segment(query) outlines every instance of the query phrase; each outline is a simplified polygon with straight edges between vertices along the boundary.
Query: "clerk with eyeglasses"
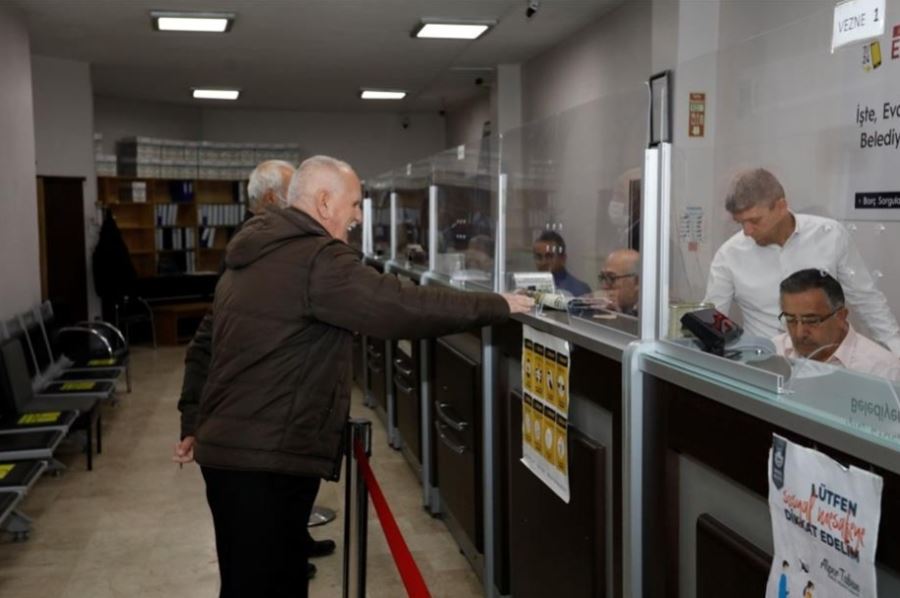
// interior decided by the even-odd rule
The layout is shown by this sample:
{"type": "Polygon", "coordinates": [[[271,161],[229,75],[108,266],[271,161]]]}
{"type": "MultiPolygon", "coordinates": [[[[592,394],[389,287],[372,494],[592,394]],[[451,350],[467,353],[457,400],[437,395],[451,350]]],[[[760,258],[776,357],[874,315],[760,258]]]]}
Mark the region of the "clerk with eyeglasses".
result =
{"type": "Polygon", "coordinates": [[[567,271],[566,266],[567,253],[565,241],[561,235],[554,231],[546,230],[538,237],[533,246],[535,265],[537,270],[544,272],[548,271],[552,273],[556,290],[575,297],[583,296],[591,293],[591,287],[567,271]]]}
{"type": "Polygon", "coordinates": [[[725,203],[734,221],[741,225],[742,231],[735,234],[718,249],[711,264],[704,302],[712,302],[718,310],[727,314],[732,303],[737,303],[741,309],[745,331],[754,336],[772,337],[783,331],[777,319],[779,311],[777,288],[780,281],[795,271],[807,268],[820,268],[832,273],[843,287],[848,302],[877,341],[887,347],[895,355],[900,356],[900,327],[888,306],[885,296],[876,286],[846,229],[837,221],[819,216],[796,214],[789,209],[782,185],[770,171],[759,168],[740,173],[731,184],[725,203]]]}
{"type": "Polygon", "coordinates": [[[612,309],[627,315],[638,316],[639,291],[640,287],[638,270],[640,261],[640,254],[634,249],[618,249],[609,254],[598,277],[601,289],[607,295],[612,309]]]}
{"type": "Polygon", "coordinates": [[[855,331],[848,320],[849,311],[845,303],[844,292],[839,282],[825,271],[816,269],[805,269],[794,273],[780,283],[780,303],[782,311],[778,317],[788,332],[779,335],[773,339],[778,354],[791,358],[805,358],[900,382],[900,360],[886,349],[855,331]]]}

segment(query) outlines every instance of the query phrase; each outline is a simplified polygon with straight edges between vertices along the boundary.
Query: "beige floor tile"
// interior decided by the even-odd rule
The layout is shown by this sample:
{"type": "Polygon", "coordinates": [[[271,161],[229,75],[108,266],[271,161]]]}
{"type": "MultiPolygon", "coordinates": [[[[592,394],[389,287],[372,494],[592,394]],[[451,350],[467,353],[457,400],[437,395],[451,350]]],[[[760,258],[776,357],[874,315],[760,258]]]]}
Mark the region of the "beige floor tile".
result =
{"type": "MultiPolygon", "coordinates": [[[[121,393],[117,404],[103,407],[104,452],[95,459],[95,470],[88,473],[77,441],[65,444],[59,459],[70,468],[61,476],[41,479],[25,500],[22,511],[36,519],[29,541],[14,544],[7,535],[0,537],[0,596],[15,598],[62,598],[179,597],[214,598],[218,592],[218,574],[213,530],[199,470],[194,464],[180,469],[168,460],[179,430],[176,404],[183,374],[183,348],[148,349],[135,347],[133,361],[134,393],[121,393]]],[[[433,595],[459,597],[481,595],[481,585],[442,523],[426,514],[421,506],[421,487],[400,453],[388,448],[382,423],[354,397],[353,415],[373,420],[373,451],[372,466],[433,595]]],[[[311,531],[316,539],[332,538],[338,543],[337,554],[314,561],[320,571],[310,586],[312,598],[333,598],[341,595],[344,484],[323,483],[316,503],[337,510],[337,521],[311,531]]],[[[368,596],[397,598],[406,594],[374,512],[370,508],[368,577],[368,596]]]]}

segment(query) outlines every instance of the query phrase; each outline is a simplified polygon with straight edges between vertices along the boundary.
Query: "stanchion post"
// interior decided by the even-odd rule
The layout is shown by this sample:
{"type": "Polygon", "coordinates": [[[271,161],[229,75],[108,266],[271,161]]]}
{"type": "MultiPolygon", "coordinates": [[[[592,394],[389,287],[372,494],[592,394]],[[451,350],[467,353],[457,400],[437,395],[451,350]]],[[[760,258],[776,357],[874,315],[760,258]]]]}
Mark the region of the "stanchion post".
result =
{"type": "Polygon", "coordinates": [[[354,449],[357,442],[361,444],[366,455],[371,455],[371,422],[364,419],[352,419],[347,423],[346,446],[344,541],[343,568],[343,598],[365,598],[366,590],[367,536],[368,520],[368,489],[354,449]]]}

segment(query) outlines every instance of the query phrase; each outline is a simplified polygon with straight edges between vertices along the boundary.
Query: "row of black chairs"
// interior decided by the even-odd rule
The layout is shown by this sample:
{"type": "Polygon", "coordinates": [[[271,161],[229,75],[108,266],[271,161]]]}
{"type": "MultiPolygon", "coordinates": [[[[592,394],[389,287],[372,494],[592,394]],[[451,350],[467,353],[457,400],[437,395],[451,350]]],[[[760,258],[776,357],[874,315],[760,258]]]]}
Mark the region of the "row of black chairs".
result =
{"type": "Polygon", "coordinates": [[[65,468],[53,455],[66,435],[73,431],[85,431],[84,449],[88,471],[93,469],[94,445],[98,454],[102,452],[102,420],[101,405],[115,402],[116,383],[124,374],[128,393],[131,389],[128,345],[120,331],[103,321],[81,322],[73,326],[58,326],[51,303],[45,303],[0,323],[0,529],[10,532],[18,540],[27,538],[32,521],[18,510],[19,505],[39,477],[45,472],[61,473],[65,468]]]}

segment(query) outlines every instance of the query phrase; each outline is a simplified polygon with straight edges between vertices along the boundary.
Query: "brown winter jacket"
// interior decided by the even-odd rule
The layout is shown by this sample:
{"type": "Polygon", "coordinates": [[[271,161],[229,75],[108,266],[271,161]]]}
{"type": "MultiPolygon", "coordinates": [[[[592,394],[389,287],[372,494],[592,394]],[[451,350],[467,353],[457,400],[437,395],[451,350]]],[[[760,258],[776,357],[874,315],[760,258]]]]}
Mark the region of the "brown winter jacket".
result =
{"type": "Polygon", "coordinates": [[[437,336],[504,321],[510,312],[501,296],[488,293],[466,293],[448,289],[403,285],[395,276],[383,275],[361,263],[359,254],[345,243],[335,239],[307,214],[292,208],[268,208],[264,214],[250,220],[228,245],[226,256],[227,270],[217,285],[214,303],[213,348],[209,374],[199,406],[195,459],[203,466],[241,470],[261,470],[336,479],[339,473],[342,432],[349,413],[351,378],[351,331],[386,339],[437,336]]]}

